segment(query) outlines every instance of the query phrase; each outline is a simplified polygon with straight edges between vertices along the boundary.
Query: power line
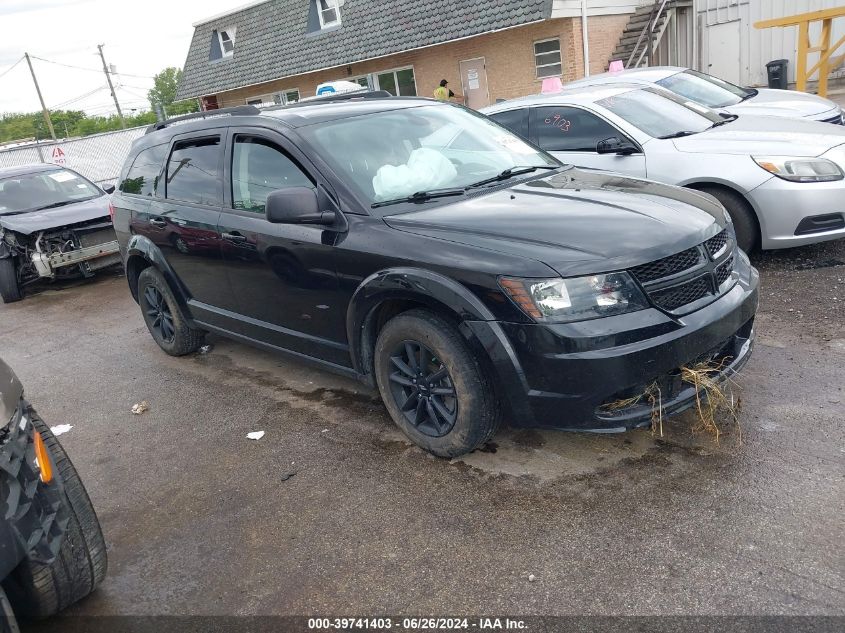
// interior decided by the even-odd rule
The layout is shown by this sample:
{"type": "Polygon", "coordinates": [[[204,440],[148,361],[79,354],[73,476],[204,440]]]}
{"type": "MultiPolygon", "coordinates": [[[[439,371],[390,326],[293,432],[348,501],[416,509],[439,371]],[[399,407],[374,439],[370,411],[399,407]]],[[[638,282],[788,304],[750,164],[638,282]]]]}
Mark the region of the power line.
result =
{"type": "Polygon", "coordinates": [[[76,97],[70,99],[61,103],[51,106],[51,109],[55,110],[71,104],[81,100],[90,96],[100,91],[105,89],[105,86],[98,86],[98,87],[88,92],[76,97]]]}
{"type": "MultiPolygon", "coordinates": [[[[30,55],[31,59],[36,59],[40,61],[49,63],[69,68],[91,72],[101,73],[103,69],[96,69],[72,65],[43,58],[34,55],[30,55]]],[[[128,77],[147,79],[155,79],[151,76],[145,76],[118,72],[110,73],[128,77]]]]}
{"type": "Polygon", "coordinates": [[[0,74],[0,78],[1,78],[10,72],[19,64],[24,60],[23,56],[20,58],[11,66],[0,74]]]}

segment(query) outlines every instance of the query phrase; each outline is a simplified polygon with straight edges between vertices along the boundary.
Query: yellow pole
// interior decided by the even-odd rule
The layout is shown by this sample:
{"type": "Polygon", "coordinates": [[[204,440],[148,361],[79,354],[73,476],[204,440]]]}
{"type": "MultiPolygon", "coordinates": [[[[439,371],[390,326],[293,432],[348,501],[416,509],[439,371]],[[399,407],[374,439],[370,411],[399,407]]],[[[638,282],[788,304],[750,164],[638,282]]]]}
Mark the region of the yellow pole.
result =
{"type": "Polygon", "coordinates": [[[799,91],[806,91],[806,85],[807,77],[806,73],[807,67],[807,57],[809,45],[809,21],[804,21],[799,24],[797,60],[796,69],[796,89],[799,91]]]}
{"type": "Polygon", "coordinates": [[[827,91],[829,70],[829,58],[825,56],[829,49],[831,32],[831,18],[823,20],[822,26],[820,50],[820,59],[818,89],[818,95],[824,97],[827,95],[827,91]]]}

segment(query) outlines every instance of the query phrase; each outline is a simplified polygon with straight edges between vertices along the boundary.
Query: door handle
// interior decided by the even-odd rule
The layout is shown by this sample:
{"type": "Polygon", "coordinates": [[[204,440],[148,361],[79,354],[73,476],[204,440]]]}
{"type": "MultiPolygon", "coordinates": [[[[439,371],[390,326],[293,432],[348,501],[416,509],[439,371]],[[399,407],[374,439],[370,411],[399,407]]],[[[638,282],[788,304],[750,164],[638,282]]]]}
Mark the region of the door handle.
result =
{"type": "Polygon", "coordinates": [[[247,237],[244,236],[236,232],[232,233],[222,233],[221,237],[226,240],[237,243],[243,243],[247,241],[247,237]]]}
{"type": "Polygon", "coordinates": [[[161,228],[165,228],[167,224],[168,223],[164,220],[160,218],[153,217],[149,221],[151,225],[161,228]]]}

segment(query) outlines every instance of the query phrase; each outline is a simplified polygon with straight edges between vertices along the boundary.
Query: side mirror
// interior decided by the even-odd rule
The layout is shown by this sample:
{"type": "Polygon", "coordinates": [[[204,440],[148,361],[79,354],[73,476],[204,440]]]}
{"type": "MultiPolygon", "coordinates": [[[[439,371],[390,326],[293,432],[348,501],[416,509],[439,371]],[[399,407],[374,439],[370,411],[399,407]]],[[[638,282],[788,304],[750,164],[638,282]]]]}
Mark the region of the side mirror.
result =
{"type": "Polygon", "coordinates": [[[292,187],[271,192],[267,198],[265,208],[266,218],[270,223],[289,224],[314,224],[326,226],[332,226],[336,220],[336,213],[332,211],[326,212],[320,212],[317,194],[315,190],[307,187],[292,187]]]}
{"type": "Polygon", "coordinates": [[[599,154],[610,154],[627,155],[635,153],[639,150],[630,142],[616,137],[612,137],[599,141],[596,146],[596,152],[599,154]]]}
{"type": "Polygon", "coordinates": [[[115,190],[115,186],[113,185],[107,185],[103,187],[102,186],[103,191],[107,194],[113,194],[115,190]]]}

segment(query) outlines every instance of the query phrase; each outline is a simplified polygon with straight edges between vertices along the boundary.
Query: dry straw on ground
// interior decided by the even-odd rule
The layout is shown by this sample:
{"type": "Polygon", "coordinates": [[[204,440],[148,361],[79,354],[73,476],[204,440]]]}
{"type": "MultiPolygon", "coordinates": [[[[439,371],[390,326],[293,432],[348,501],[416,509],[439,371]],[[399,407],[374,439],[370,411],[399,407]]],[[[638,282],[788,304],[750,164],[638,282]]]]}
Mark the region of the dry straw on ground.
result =
{"type": "MultiPolygon", "coordinates": [[[[741,445],[741,429],[738,418],[741,405],[740,397],[735,397],[732,389],[733,381],[729,378],[721,382],[716,380],[730,359],[725,358],[718,362],[705,362],[681,368],[681,380],[694,386],[696,390],[695,403],[693,409],[698,419],[697,424],[692,428],[693,432],[707,432],[712,436],[715,442],[719,443],[725,419],[735,424],[737,429],[737,442],[741,445]]],[[[646,401],[651,406],[651,428],[654,435],[664,436],[663,419],[662,393],[657,382],[651,382],[643,392],[635,396],[614,401],[603,406],[603,410],[610,412],[619,411],[646,401]]]]}

